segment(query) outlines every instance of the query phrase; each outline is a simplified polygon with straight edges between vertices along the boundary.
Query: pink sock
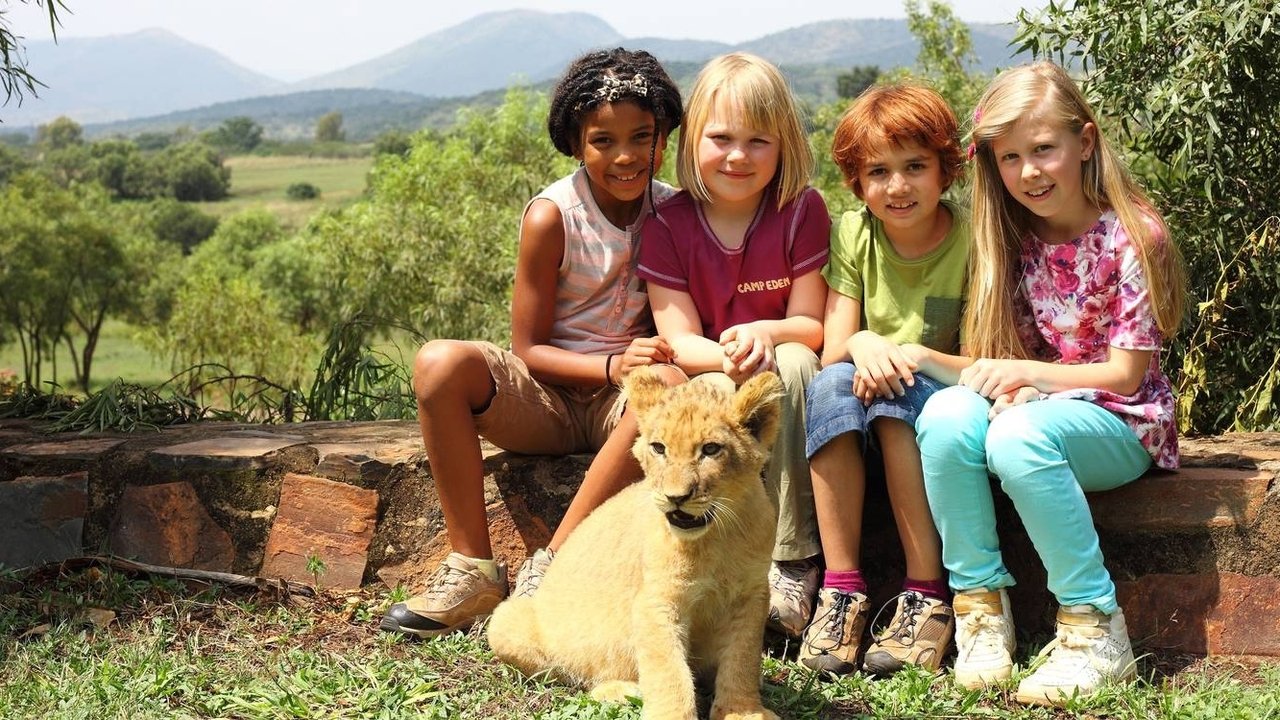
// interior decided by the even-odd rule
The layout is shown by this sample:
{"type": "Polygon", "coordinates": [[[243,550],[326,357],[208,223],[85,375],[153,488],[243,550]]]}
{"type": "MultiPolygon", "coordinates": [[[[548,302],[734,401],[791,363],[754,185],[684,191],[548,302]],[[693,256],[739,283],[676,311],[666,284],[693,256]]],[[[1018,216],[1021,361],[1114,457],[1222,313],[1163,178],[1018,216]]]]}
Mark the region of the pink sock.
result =
{"type": "Polygon", "coordinates": [[[941,579],[937,580],[919,580],[910,578],[906,578],[902,587],[903,591],[915,591],[927,597],[947,601],[949,593],[946,581],[941,579]]]}
{"type": "Polygon", "coordinates": [[[844,571],[835,571],[827,569],[824,573],[824,587],[839,590],[848,594],[857,593],[866,594],[867,588],[865,580],[860,569],[844,571]]]}

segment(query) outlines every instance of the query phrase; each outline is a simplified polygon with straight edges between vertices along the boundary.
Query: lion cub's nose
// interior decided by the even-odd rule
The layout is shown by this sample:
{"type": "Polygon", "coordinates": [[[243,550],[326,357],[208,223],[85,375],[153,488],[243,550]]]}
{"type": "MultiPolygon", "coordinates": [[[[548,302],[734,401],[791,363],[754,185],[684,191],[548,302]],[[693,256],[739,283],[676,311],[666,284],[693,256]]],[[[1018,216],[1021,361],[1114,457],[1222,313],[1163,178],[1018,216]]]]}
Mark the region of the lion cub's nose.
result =
{"type": "Polygon", "coordinates": [[[673,505],[677,507],[681,506],[684,502],[688,500],[693,496],[694,492],[692,490],[682,495],[666,495],[667,500],[673,505]]]}

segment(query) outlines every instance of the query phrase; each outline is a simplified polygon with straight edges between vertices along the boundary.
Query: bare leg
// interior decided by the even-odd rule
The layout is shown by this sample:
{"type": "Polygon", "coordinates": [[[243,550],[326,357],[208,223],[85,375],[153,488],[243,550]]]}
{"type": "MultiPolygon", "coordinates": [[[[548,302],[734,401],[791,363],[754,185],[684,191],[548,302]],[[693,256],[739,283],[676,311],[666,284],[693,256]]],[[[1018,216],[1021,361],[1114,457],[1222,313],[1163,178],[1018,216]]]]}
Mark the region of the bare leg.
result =
{"type": "Polygon", "coordinates": [[[880,418],[874,421],[874,426],[885,460],[885,474],[888,493],[905,556],[907,577],[917,580],[939,580],[943,578],[941,558],[941,543],[930,513],[924,485],[920,456],[913,428],[903,421],[891,418],[880,418]]]}
{"type": "MultiPolygon", "coordinates": [[[[617,493],[642,478],[642,471],[632,452],[632,447],[638,435],[638,428],[632,411],[629,407],[623,414],[617,425],[596,455],[586,473],[582,482],[547,547],[557,551],[569,535],[587,515],[617,493]]],[[[657,370],[669,387],[687,381],[687,377],[674,366],[658,366],[657,370]]]]}
{"type": "Polygon", "coordinates": [[[486,408],[495,393],[494,383],[483,354],[469,343],[451,340],[434,340],[424,345],[416,355],[413,377],[420,426],[427,456],[440,501],[450,544],[458,553],[476,558],[492,558],[483,492],[483,462],[474,414],[486,408]]]}
{"type": "Polygon", "coordinates": [[[827,568],[836,571],[860,569],[860,549],[865,483],[865,469],[858,436],[851,432],[837,436],[820,449],[809,462],[822,547],[827,568]]]}

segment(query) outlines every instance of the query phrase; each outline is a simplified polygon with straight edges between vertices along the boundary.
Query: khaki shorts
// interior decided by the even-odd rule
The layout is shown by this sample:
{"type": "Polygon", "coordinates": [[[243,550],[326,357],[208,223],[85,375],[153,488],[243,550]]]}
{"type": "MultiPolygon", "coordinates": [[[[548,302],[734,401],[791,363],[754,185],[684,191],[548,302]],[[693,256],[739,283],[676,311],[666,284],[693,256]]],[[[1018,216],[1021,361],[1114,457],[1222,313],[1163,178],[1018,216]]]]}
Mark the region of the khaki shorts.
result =
{"type": "Polygon", "coordinates": [[[488,407],[474,417],[479,434],[493,444],[503,449],[524,454],[560,455],[599,450],[616,426],[625,408],[625,400],[621,392],[614,387],[580,388],[544,384],[534,379],[524,362],[512,353],[488,342],[472,341],[484,356],[495,385],[495,393],[488,407]]]}

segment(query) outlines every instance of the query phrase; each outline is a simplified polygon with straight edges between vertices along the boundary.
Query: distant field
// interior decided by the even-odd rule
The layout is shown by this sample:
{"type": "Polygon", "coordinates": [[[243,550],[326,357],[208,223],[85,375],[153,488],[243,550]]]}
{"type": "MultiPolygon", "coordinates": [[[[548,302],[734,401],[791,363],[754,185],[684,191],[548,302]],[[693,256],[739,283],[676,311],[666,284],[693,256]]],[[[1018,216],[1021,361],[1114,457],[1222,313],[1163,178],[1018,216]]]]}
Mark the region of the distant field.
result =
{"type": "Polygon", "coordinates": [[[365,179],[374,159],[370,157],[342,159],[314,158],[295,156],[239,156],[226,159],[225,164],[232,170],[230,198],[219,202],[195,203],[202,211],[221,218],[254,207],[262,207],[276,215],[290,228],[299,228],[320,209],[344,205],[359,197],[365,188],[365,179]],[[301,201],[288,200],[285,193],[287,186],[300,182],[309,182],[320,189],[321,196],[313,200],[301,201]]]}
{"type": "MultiPolygon", "coordinates": [[[[133,383],[148,386],[156,386],[172,377],[168,363],[152,355],[135,338],[137,331],[134,327],[118,320],[108,320],[105,324],[93,362],[91,378],[91,391],[97,391],[117,378],[133,383]]],[[[71,391],[74,384],[73,366],[65,346],[59,346],[57,367],[58,371],[57,381],[65,391],[71,391]]],[[[0,347],[0,369],[10,369],[20,377],[22,373],[22,356],[20,346],[16,343],[0,347]]],[[[53,380],[51,364],[46,361],[43,372],[45,381],[53,380]]]]}

